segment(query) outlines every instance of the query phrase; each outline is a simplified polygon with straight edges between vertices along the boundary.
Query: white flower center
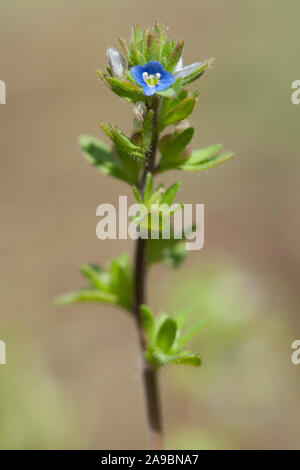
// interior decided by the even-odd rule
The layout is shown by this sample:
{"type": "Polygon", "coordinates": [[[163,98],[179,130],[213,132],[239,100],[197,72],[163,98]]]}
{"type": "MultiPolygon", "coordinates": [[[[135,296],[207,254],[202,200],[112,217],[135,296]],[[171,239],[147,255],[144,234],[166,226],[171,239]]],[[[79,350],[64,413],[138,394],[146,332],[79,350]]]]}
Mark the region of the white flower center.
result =
{"type": "Polygon", "coordinates": [[[146,72],[144,72],[142,76],[144,81],[149,87],[153,87],[157,85],[159,83],[161,76],[161,74],[159,73],[154,74],[156,75],[150,74],[149,74],[146,72]]]}

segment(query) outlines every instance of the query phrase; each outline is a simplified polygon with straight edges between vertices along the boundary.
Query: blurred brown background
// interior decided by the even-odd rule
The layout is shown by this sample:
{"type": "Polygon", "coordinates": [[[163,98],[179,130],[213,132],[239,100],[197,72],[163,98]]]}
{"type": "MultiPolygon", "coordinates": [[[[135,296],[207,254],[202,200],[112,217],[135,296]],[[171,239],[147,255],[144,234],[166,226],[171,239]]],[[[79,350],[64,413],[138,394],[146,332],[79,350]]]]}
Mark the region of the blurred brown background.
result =
{"type": "MultiPolygon", "coordinates": [[[[78,134],[87,133],[103,139],[97,122],[114,122],[127,132],[131,128],[130,107],[116,98],[96,79],[94,68],[106,65],[105,49],[110,45],[117,47],[117,34],[127,37],[134,22],[145,28],[157,18],[170,27],[170,36],[185,39],[185,64],[213,56],[217,59],[213,68],[201,80],[202,95],[191,120],[197,131],[193,146],[222,142],[226,149],[233,149],[239,158],[203,174],[184,175],[180,201],[205,203],[205,246],[202,251],[190,253],[184,267],[174,272],[160,266],[154,268],[150,276],[151,304],[155,310],[164,309],[171,313],[186,306],[194,316],[207,316],[211,321],[192,345],[203,357],[203,366],[199,369],[172,367],[161,374],[166,437],[168,448],[300,448],[300,366],[291,365],[291,342],[300,337],[299,304],[300,259],[299,248],[299,129],[300,107],[291,104],[291,82],[300,78],[298,45],[300,5],[296,0],[205,0],[125,1],[67,0],[37,1],[0,0],[0,77],[7,85],[7,104],[0,106],[1,157],[0,294],[1,309],[0,338],[7,344],[7,366],[0,366],[0,448],[145,448],[146,442],[142,390],[138,372],[136,334],[130,318],[112,307],[88,305],[60,308],[53,305],[54,296],[84,285],[76,269],[80,263],[93,261],[103,264],[122,251],[134,249],[131,241],[98,241],[95,235],[97,205],[103,202],[117,203],[119,194],[130,194],[126,185],[103,176],[83,160],[77,145],[78,134]]],[[[178,174],[169,174],[163,181],[172,182],[178,174]]]]}

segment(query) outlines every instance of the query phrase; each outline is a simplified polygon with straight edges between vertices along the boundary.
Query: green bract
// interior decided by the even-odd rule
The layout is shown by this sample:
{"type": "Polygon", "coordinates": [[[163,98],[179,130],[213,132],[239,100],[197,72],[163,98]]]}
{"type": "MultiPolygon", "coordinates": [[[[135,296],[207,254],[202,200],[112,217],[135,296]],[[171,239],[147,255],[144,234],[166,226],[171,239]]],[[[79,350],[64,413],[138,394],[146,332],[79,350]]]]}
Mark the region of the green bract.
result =
{"type": "Polygon", "coordinates": [[[83,275],[90,282],[86,288],[60,296],[56,299],[56,303],[61,304],[72,304],[80,302],[103,302],[118,305],[126,310],[130,311],[132,303],[132,270],[130,261],[127,253],[123,253],[119,257],[112,260],[109,264],[106,269],[102,269],[99,265],[93,264],[83,265],[79,268],[83,275]]]}
{"type": "MultiPolygon", "coordinates": [[[[178,267],[185,257],[185,244],[184,235],[179,240],[172,232],[169,240],[161,237],[163,226],[160,214],[155,224],[150,216],[156,212],[169,216],[182,209],[182,203],[173,203],[181,184],[177,181],[166,188],[161,184],[154,185],[153,180],[156,175],[169,170],[181,170],[189,172],[204,171],[233,157],[232,152],[222,152],[220,145],[213,145],[200,150],[193,149],[192,142],[195,131],[187,120],[191,115],[198,100],[200,90],[189,90],[188,86],[199,78],[208,70],[212,60],[203,60],[184,66],[182,59],[184,41],[167,39],[166,31],[156,22],[153,28],[142,32],[138,26],[134,26],[130,42],[120,37],[121,52],[111,46],[107,50],[108,65],[105,70],[96,70],[97,75],[113,93],[128,103],[133,112],[133,131],[127,136],[114,124],[99,124],[110,143],[109,147],[94,137],[81,136],[79,142],[86,160],[105,174],[123,181],[131,186],[134,198],[141,209],[140,214],[131,219],[141,228],[154,231],[158,237],[148,239],[144,263],[145,269],[159,262],[163,262],[172,267],[178,267]],[[143,71],[145,66],[158,67],[163,72],[153,75],[151,71],[138,76],[136,71],[143,71]],[[164,89],[158,85],[165,77],[173,78],[164,89]],[[161,155],[156,159],[156,149],[161,155]]],[[[123,254],[111,261],[105,269],[93,264],[81,266],[81,272],[88,281],[87,287],[60,297],[56,301],[61,304],[71,304],[79,302],[101,302],[116,305],[136,316],[140,314],[138,325],[142,325],[147,339],[144,354],[153,369],[168,363],[201,365],[199,356],[184,349],[187,342],[197,333],[203,322],[199,322],[185,331],[186,315],[182,312],[172,317],[164,313],[155,318],[149,307],[140,304],[133,306],[138,280],[128,255],[123,254]]]]}
{"type": "Polygon", "coordinates": [[[191,365],[196,366],[200,366],[201,360],[198,354],[192,353],[184,348],[188,342],[192,339],[205,324],[205,319],[201,320],[190,328],[184,329],[188,318],[185,311],[179,312],[176,316],[172,317],[165,313],[161,313],[158,317],[154,317],[153,312],[145,305],[141,305],[141,320],[146,335],[147,341],[146,358],[153,367],[159,367],[170,363],[191,365]]]}

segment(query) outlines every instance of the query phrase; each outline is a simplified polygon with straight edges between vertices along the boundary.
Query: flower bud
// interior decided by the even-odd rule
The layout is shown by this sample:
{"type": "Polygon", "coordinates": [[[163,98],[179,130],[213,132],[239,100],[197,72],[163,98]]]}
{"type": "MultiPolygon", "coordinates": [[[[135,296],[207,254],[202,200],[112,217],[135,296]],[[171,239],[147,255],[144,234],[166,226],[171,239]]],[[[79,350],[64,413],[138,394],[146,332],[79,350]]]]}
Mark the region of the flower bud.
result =
{"type": "Polygon", "coordinates": [[[134,144],[139,145],[141,145],[142,137],[141,132],[139,131],[135,131],[131,136],[131,140],[134,144]]]}
{"type": "Polygon", "coordinates": [[[147,108],[145,103],[141,101],[139,102],[137,102],[132,108],[135,117],[134,122],[134,128],[136,129],[140,129],[142,126],[143,121],[145,116],[147,112],[147,108]]]}
{"type": "Polygon", "coordinates": [[[183,57],[181,56],[176,66],[175,73],[181,71],[183,68],[183,57]]]}
{"type": "MultiPolygon", "coordinates": [[[[176,79],[180,78],[184,78],[188,76],[198,69],[202,64],[202,62],[197,62],[192,64],[191,64],[180,69],[179,68],[177,64],[177,66],[176,70],[173,75],[176,79]]],[[[179,64],[178,62],[179,65],[180,61],[179,60],[179,64]]]]}
{"type": "Polygon", "coordinates": [[[112,47],[109,47],[106,52],[107,57],[109,64],[109,66],[114,77],[121,78],[124,72],[126,65],[126,61],[124,57],[118,52],[118,50],[112,47]]]}

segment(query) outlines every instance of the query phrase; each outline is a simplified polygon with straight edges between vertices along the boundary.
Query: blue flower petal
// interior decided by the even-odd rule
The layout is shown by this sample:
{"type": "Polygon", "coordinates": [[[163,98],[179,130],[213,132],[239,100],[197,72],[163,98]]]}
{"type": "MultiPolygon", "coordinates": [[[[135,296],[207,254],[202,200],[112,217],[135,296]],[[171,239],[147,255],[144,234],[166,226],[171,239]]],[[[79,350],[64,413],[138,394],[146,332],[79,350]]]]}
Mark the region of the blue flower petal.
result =
{"type": "Polygon", "coordinates": [[[165,90],[165,89],[170,87],[175,81],[175,77],[170,73],[164,70],[164,71],[161,75],[160,81],[159,82],[156,86],[157,91],[160,91],[165,90]]]}
{"type": "Polygon", "coordinates": [[[147,86],[143,87],[144,94],[147,96],[151,96],[156,93],[157,89],[156,86],[151,87],[147,86]]]}
{"type": "Polygon", "coordinates": [[[130,69],[132,76],[137,83],[142,87],[145,95],[150,96],[154,94],[158,91],[162,91],[169,87],[173,84],[175,80],[174,76],[170,73],[166,71],[160,63],[156,61],[151,61],[144,65],[138,65],[134,66],[130,69]],[[145,81],[143,77],[144,72],[150,75],[160,74],[159,82],[154,86],[149,86],[145,81]]]}
{"type": "Polygon", "coordinates": [[[143,66],[145,70],[148,74],[151,74],[156,75],[154,74],[159,73],[162,75],[165,71],[165,70],[161,64],[159,62],[155,61],[151,61],[149,62],[143,66]]]}
{"type": "Polygon", "coordinates": [[[145,66],[138,65],[136,66],[131,67],[130,71],[135,81],[136,81],[143,87],[145,86],[145,82],[143,78],[143,74],[146,70],[147,71],[145,66]]]}

